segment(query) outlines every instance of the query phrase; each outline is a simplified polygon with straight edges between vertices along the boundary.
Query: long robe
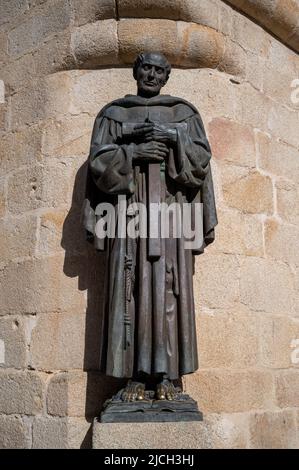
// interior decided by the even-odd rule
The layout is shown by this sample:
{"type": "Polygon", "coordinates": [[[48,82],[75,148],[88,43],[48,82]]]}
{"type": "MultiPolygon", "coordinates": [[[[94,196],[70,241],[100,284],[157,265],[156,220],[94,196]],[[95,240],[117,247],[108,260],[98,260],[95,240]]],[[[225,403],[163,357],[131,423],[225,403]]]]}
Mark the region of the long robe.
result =
{"type": "Polygon", "coordinates": [[[100,367],[108,375],[116,377],[132,377],[141,372],[149,375],[164,374],[173,379],[195,371],[198,367],[193,286],[194,256],[203,252],[205,247],[214,240],[214,228],[217,222],[213,185],[210,167],[211,152],[200,115],[193,105],[182,99],[166,95],[161,95],[148,99],[130,94],[103,107],[96,119],[92,135],[83,218],[88,240],[92,242],[97,250],[106,250],[108,263],[106,276],[104,326],[101,340],[102,354],[100,367]],[[156,260],[149,259],[146,239],[140,238],[128,242],[128,238],[98,239],[95,229],[98,220],[97,209],[99,203],[108,202],[116,206],[119,195],[125,195],[127,202],[141,202],[148,206],[147,165],[133,163],[134,144],[124,136],[124,124],[150,122],[185,125],[177,127],[177,144],[170,146],[166,165],[161,165],[161,184],[163,199],[166,203],[176,202],[180,204],[201,202],[203,206],[203,244],[185,250],[184,239],[171,237],[162,240],[162,255],[156,260]],[[130,292],[128,297],[126,287],[127,263],[130,256],[130,292]]]}

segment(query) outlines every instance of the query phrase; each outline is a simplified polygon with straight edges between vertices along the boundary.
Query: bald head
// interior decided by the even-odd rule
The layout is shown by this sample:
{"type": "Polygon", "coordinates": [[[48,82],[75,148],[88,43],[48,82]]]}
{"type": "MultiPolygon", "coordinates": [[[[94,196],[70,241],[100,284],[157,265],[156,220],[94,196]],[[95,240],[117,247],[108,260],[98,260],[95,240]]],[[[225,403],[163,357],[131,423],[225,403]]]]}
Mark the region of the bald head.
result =
{"type": "Polygon", "coordinates": [[[161,89],[166,83],[169,77],[171,70],[171,66],[166,57],[162,54],[158,52],[149,52],[147,53],[143,53],[137,56],[133,66],[133,74],[138,86],[138,95],[149,97],[158,95],[161,89]]]}

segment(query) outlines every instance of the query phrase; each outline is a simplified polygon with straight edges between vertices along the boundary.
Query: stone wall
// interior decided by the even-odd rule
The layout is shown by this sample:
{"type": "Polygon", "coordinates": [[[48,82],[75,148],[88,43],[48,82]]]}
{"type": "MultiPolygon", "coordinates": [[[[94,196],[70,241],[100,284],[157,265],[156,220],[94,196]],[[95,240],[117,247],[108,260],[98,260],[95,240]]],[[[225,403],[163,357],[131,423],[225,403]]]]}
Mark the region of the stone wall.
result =
{"type": "Polygon", "coordinates": [[[97,370],[101,296],[105,259],[86,246],[80,222],[86,164],[93,121],[100,108],[110,100],[136,91],[129,64],[140,49],[159,49],[168,54],[175,66],[165,92],[186,98],[195,104],[201,112],[213,150],[213,169],[219,217],[216,242],[197,260],[195,282],[200,370],[184,380],[184,388],[197,399],[206,419],[205,424],[210,447],[287,448],[299,447],[299,292],[298,247],[299,203],[298,125],[299,107],[294,80],[299,78],[299,58],[288,38],[296,38],[296,33],[271,35],[271,14],[265,30],[242,13],[242,7],[255,2],[224,2],[216,0],[165,1],[159,5],[155,0],[88,0],[0,0],[0,135],[0,230],[0,448],[37,448],[90,447],[92,417],[98,414],[103,400],[119,387],[119,382],[101,377],[97,370]],[[238,11],[227,3],[238,4],[238,11]]]}

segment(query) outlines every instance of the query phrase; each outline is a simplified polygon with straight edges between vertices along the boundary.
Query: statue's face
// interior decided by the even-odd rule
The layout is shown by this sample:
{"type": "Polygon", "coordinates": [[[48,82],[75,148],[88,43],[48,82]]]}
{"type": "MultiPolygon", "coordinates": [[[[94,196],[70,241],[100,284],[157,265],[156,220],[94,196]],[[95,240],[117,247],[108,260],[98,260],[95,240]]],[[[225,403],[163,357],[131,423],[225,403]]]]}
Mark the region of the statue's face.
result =
{"type": "Polygon", "coordinates": [[[146,96],[154,96],[159,94],[162,87],[166,84],[167,80],[167,71],[164,63],[162,58],[157,54],[147,54],[143,62],[139,67],[137,71],[137,83],[139,94],[146,96]]]}

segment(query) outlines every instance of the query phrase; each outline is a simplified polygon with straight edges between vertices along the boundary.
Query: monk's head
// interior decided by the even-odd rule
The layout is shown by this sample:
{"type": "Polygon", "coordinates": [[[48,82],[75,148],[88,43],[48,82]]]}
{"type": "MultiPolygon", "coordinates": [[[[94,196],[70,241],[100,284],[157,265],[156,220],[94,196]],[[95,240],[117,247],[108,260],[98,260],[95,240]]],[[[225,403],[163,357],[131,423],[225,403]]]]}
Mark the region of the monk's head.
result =
{"type": "Polygon", "coordinates": [[[143,53],[138,55],[133,66],[133,75],[137,83],[138,91],[138,95],[149,98],[158,95],[162,87],[167,83],[171,70],[171,66],[166,57],[162,54],[158,52],[151,52],[149,53],[143,53]]]}

